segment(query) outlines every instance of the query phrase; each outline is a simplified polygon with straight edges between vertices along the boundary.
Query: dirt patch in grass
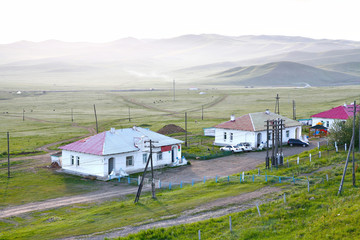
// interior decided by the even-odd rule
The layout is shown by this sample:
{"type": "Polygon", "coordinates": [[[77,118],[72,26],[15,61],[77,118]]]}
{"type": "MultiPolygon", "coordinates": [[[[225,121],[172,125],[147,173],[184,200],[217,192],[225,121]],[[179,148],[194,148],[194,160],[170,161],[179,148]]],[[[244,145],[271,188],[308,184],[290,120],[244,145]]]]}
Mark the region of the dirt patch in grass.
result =
{"type": "Polygon", "coordinates": [[[166,125],[158,131],[157,132],[161,134],[167,135],[176,133],[187,132],[184,129],[179,126],[178,126],[174,124],[170,124],[166,125]]]}

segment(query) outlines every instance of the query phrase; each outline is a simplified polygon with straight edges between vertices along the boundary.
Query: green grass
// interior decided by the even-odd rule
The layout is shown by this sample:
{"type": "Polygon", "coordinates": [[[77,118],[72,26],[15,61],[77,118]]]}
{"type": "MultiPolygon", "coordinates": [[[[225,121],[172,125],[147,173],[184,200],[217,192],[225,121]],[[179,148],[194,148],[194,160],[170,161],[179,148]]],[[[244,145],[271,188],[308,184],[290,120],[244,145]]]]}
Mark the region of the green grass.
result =
{"type": "MultiPolygon", "coordinates": [[[[156,131],[171,122],[185,129],[184,113],[188,112],[188,131],[195,135],[201,135],[204,128],[213,126],[228,119],[232,113],[237,117],[252,112],[258,112],[267,109],[273,110],[275,105],[275,97],[278,93],[280,97],[280,109],[282,115],[292,118],[292,100],[296,100],[297,118],[307,118],[311,115],[342,104],[351,102],[358,97],[359,86],[345,86],[334,88],[329,87],[300,89],[290,88],[261,88],[247,89],[243,88],[223,89],[205,89],[207,94],[199,95],[197,91],[178,89],[176,95],[176,101],[173,102],[172,90],[140,92],[121,92],[91,91],[67,92],[25,92],[21,95],[11,94],[7,92],[0,92],[0,98],[2,109],[0,113],[0,152],[7,151],[6,132],[10,131],[10,152],[33,151],[42,145],[84,135],[88,133],[85,129],[73,127],[71,119],[71,109],[73,109],[73,118],[75,124],[95,128],[95,121],[93,105],[96,105],[99,130],[104,131],[112,127],[119,128],[131,127],[134,125],[150,127],[151,130],[156,131]],[[21,121],[23,108],[25,112],[25,121],[21,121]],[[204,109],[204,120],[201,120],[202,114],[202,105],[204,109]],[[130,111],[131,121],[129,121],[129,107],[130,111]],[[43,122],[35,121],[37,119],[43,122]]],[[[189,139],[192,143],[197,144],[200,139],[189,139]]]]}
{"type": "MultiPolygon", "coordinates": [[[[31,202],[38,201],[60,197],[80,194],[98,189],[97,188],[93,181],[79,178],[81,177],[57,173],[52,170],[44,168],[32,168],[28,170],[11,170],[11,178],[7,178],[7,166],[0,166],[0,209],[5,207],[23,204],[31,202]]],[[[16,166],[31,163],[31,160],[21,160],[23,161],[16,162],[16,166]]]]}
{"type": "Polygon", "coordinates": [[[164,217],[172,217],[180,215],[183,211],[195,208],[207,202],[213,201],[217,199],[237,195],[255,190],[264,186],[264,184],[233,184],[221,183],[217,184],[208,182],[207,184],[196,184],[192,187],[187,185],[184,188],[170,191],[168,190],[162,190],[157,192],[157,200],[152,200],[150,193],[145,193],[141,196],[140,203],[136,204],[133,203],[134,195],[130,195],[117,200],[107,201],[102,203],[76,204],[72,206],[28,214],[24,216],[8,218],[6,222],[0,222],[0,238],[9,239],[50,239],[77,235],[88,234],[100,231],[104,231],[128,225],[137,224],[140,222],[151,222],[160,220],[164,217]]]}
{"type": "MultiPolygon", "coordinates": [[[[287,198],[287,203],[283,202],[282,196],[276,201],[267,203],[260,206],[261,217],[259,217],[256,207],[242,212],[231,214],[232,218],[232,226],[233,232],[229,232],[229,216],[212,219],[195,223],[165,228],[152,229],[127,236],[119,239],[129,240],[140,239],[198,239],[198,231],[200,228],[202,239],[354,239],[360,232],[358,225],[360,218],[360,193],[358,187],[352,187],[350,181],[351,177],[350,175],[351,169],[348,169],[347,180],[344,186],[344,190],[342,196],[337,196],[337,192],[342,174],[342,167],[335,168],[325,171],[331,176],[329,181],[311,187],[310,193],[304,188],[294,188],[286,190],[287,198]]],[[[358,176],[357,183],[360,179],[358,176]]],[[[359,170],[357,174],[359,177],[359,170]]]]}

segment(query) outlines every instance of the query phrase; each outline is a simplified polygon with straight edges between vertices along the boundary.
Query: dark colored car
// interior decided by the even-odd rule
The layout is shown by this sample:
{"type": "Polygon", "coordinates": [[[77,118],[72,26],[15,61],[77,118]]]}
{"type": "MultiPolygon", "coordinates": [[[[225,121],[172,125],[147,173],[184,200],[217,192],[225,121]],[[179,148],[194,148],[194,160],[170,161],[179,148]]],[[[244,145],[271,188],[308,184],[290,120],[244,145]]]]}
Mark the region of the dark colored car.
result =
{"type": "Polygon", "coordinates": [[[309,143],[303,141],[299,139],[289,139],[288,141],[288,145],[291,146],[301,146],[305,147],[309,146],[309,143]]]}

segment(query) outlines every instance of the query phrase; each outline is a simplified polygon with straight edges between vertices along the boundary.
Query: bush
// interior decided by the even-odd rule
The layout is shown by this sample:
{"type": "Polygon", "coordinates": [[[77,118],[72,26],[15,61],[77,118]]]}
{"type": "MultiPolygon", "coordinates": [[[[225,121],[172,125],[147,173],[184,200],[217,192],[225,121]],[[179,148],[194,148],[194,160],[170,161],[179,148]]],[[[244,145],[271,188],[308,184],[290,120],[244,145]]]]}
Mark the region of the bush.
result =
{"type": "MultiPolygon", "coordinates": [[[[336,141],[338,145],[344,145],[345,143],[350,144],[352,136],[353,120],[353,118],[349,118],[346,122],[339,121],[335,121],[330,130],[331,134],[329,135],[329,139],[332,144],[336,141]]],[[[359,142],[359,122],[357,119],[355,122],[355,146],[358,146],[359,142]]]]}

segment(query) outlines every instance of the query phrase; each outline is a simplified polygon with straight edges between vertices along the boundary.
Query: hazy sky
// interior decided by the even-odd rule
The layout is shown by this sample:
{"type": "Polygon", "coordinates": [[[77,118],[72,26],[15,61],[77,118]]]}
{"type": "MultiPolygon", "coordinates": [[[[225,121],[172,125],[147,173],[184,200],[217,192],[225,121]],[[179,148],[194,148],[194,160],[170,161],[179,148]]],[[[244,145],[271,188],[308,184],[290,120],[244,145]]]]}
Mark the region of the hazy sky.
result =
{"type": "Polygon", "coordinates": [[[8,43],[22,40],[41,41],[53,39],[68,41],[106,42],[126,37],[145,38],[168,38],[186,34],[193,34],[212,33],[232,36],[247,35],[278,35],[301,36],[315,38],[360,40],[359,21],[360,0],[216,0],[76,0],[0,0],[0,43],[8,43]]]}

